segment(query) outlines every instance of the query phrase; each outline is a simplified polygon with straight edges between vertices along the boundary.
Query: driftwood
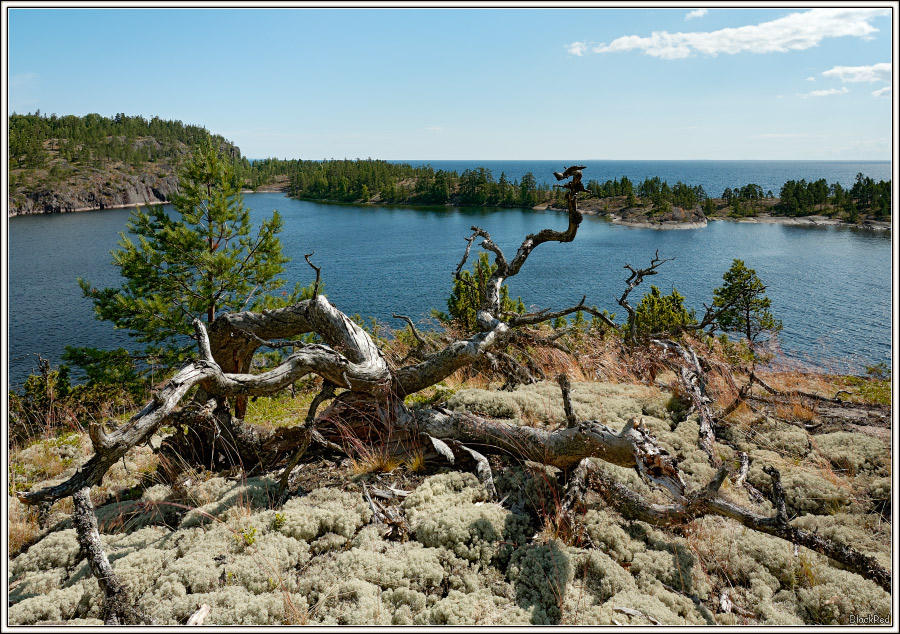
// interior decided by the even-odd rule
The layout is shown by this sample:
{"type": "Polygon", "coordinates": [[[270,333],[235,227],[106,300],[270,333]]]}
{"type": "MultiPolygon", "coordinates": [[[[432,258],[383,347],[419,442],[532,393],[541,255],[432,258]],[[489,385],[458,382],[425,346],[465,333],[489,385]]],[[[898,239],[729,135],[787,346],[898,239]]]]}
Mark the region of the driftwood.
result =
{"type": "MultiPolygon", "coordinates": [[[[485,230],[474,226],[457,273],[462,270],[474,240],[481,238],[480,246],[494,255],[495,269],[487,283],[476,318],[479,332],[433,351],[419,336],[415,364],[392,368],[368,333],[321,295],[284,308],[256,313],[246,312],[223,314],[207,327],[197,319],[194,323],[199,357],[183,366],[135,416],[111,432],[94,423],[88,428],[95,453],[70,479],[58,485],[18,494],[25,504],[43,504],[74,495],[84,525],[78,535],[94,536],[97,525],[86,494],[90,487],[100,484],[107,470],[133,447],[146,442],[162,425],[174,420],[216,431],[209,436],[223,436],[245,467],[270,469],[287,460],[281,487],[286,487],[290,472],[312,442],[342,450],[342,435],[350,430],[361,443],[387,429],[394,435],[396,447],[430,446],[432,453],[453,461],[473,463],[481,481],[492,490],[490,467],[484,454],[505,454],[571,471],[591,458],[634,469],[647,481],[665,489],[675,503],[666,507],[650,505],[600,474],[589,481],[626,515],[663,525],[679,524],[704,512],[727,516],[749,527],[810,546],[887,587],[891,576],[854,550],[792,528],[781,515],[774,519],[761,517],[720,497],[717,492],[725,471],[699,495],[688,493],[676,464],[635,417],[619,432],[596,421],[578,421],[568,403],[565,428],[551,431],[501,423],[478,416],[432,408],[410,410],[403,405],[404,397],[436,384],[461,368],[499,359],[524,327],[583,310],[614,326],[604,313],[583,303],[560,310],[517,315],[501,314],[500,290],[504,281],[517,274],[533,250],[545,242],[569,242],[575,239],[582,217],[576,206],[577,194],[582,191],[580,166],[574,166],[567,188],[568,224],[564,231],[547,229],[526,237],[512,259],[508,259],[485,230]],[[322,377],[325,387],[301,425],[276,432],[257,430],[239,420],[247,398],[278,393],[309,374],[322,377]],[[295,348],[279,366],[260,374],[246,373],[256,349],[269,344],[295,348]],[[314,332],[321,343],[309,344],[283,340],[314,332]],[[345,390],[320,414],[317,408],[339,388],[345,390]],[[197,395],[186,406],[181,403],[195,386],[197,395]]],[[[105,613],[118,622],[137,623],[139,616],[120,606],[129,605],[123,588],[117,586],[97,540],[89,541],[93,545],[85,550],[95,574],[105,585],[105,613]]],[[[585,490],[572,486],[566,503],[572,507],[585,490]]],[[[563,379],[564,401],[569,401],[563,379]]],[[[214,452],[213,444],[200,450],[214,452]]]]}

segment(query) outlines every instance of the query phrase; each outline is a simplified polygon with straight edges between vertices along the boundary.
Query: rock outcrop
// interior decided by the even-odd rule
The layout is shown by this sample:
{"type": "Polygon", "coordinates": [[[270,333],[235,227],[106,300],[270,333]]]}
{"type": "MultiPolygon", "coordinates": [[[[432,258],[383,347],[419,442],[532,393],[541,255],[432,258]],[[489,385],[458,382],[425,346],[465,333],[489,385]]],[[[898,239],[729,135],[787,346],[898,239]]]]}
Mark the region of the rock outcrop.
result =
{"type": "Polygon", "coordinates": [[[22,193],[9,201],[8,216],[45,213],[61,213],[149,204],[159,204],[167,202],[172,194],[177,191],[177,178],[173,172],[163,176],[147,173],[118,175],[102,183],[96,182],[66,183],[52,188],[46,187],[22,193]]]}

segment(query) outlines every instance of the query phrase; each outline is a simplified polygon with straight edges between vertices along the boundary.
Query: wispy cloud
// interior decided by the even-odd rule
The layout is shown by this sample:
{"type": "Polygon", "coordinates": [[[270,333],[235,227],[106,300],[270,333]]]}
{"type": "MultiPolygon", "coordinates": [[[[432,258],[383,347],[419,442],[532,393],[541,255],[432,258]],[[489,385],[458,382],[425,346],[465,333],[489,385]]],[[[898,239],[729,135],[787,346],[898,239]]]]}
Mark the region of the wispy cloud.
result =
{"type": "Polygon", "coordinates": [[[579,56],[583,56],[587,50],[588,44],[584,42],[580,42],[576,41],[566,45],[566,49],[569,54],[579,56]]]}
{"type": "Polygon", "coordinates": [[[893,65],[889,62],[884,63],[879,63],[868,66],[836,66],[829,70],[822,73],[823,76],[831,78],[838,78],[840,81],[853,83],[860,82],[874,82],[890,79],[893,65]]]}
{"type": "Polygon", "coordinates": [[[690,20],[702,17],[708,13],[708,9],[702,8],[691,11],[685,16],[685,20],[690,20]]]}
{"type": "Polygon", "coordinates": [[[876,90],[871,93],[875,98],[884,97],[888,97],[892,95],[892,86],[887,86],[880,89],[876,90]]]}
{"type": "MultiPolygon", "coordinates": [[[[824,39],[838,37],[853,37],[868,38],[878,30],[870,23],[875,17],[891,15],[891,9],[847,8],[822,8],[791,14],[771,21],[758,24],[707,32],[671,33],[666,31],[654,32],[648,37],[629,35],[617,38],[608,44],[590,45],[593,52],[602,53],[624,52],[638,50],[648,55],[665,59],[681,59],[697,54],[712,56],[720,54],[787,52],[793,50],[803,50],[816,46],[824,39]]],[[[566,47],[572,54],[583,55],[589,45],[583,42],[574,42],[566,47]]]]}
{"type": "Polygon", "coordinates": [[[781,138],[805,138],[811,136],[807,133],[763,133],[761,134],[755,135],[751,138],[764,138],[768,139],[781,138]]]}
{"type": "Polygon", "coordinates": [[[811,76],[810,76],[806,78],[806,81],[813,82],[817,81],[816,80],[815,77],[811,76]]]}
{"type": "Polygon", "coordinates": [[[812,92],[799,95],[804,98],[813,97],[822,97],[848,93],[849,91],[845,86],[840,89],[836,89],[836,88],[812,91],[812,92]]]}

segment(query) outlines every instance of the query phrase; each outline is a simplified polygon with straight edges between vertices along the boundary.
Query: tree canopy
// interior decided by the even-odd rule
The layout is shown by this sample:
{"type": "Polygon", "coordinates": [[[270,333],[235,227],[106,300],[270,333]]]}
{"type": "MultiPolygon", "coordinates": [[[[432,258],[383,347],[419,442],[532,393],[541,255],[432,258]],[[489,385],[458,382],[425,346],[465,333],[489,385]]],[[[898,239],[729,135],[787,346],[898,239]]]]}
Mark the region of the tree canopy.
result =
{"type": "MultiPolygon", "coordinates": [[[[118,250],[112,251],[114,263],[120,270],[124,282],[117,288],[98,289],[85,280],[78,280],[85,294],[92,298],[97,316],[127,330],[140,341],[163,348],[169,355],[180,357],[189,343],[188,337],[193,333],[192,319],[203,318],[210,324],[219,312],[258,309],[268,301],[266,295],[285,285],[280,277],[286,261],[278,235],[284,223],[277,211],[253,234],[249,212],[243,205],[239,184],[231,164],[210,143],[204,143],[181,171],[179,182],[180,193],[173,197],[174,214],[169,215],[161,205],[146,211],[139,208],[129,218],[128,230],[136,239],[122,233],[118,250]]],[[[298,287],[287,301],[299,298],[298,287]]]]}
{"type": "Polygon", "coordinates": [[[761,282],[754,269],[748,268],[742,260],[734,259],[731,267],[723,275],[724,285],[714,290],[714,307],[731,306],[719,314],[717,323],[725,332],[740,334],[753,345],[762,333],[776,333],[782,329],[781,321],[775,319],[770,311],[771,301],[765,294],[766,287],[761,282]]]}

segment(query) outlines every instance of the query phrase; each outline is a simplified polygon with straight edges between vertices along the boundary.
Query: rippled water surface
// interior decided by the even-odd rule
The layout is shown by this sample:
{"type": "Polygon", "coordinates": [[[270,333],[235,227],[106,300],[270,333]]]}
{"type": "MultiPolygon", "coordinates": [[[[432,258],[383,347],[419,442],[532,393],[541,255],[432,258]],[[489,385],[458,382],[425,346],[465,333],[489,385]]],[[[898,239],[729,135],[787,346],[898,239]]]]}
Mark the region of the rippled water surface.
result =
{"type": "MultiPolygon", "coordinates": [[[[819,365],[858,371],[867,364],[890,360],[891,320],[891,237],[889,232],[835,227],[802,227],[717,221],[702,229],[661,231],[618,226],[587,216],[573,244],[545,243],[534,251],[520,275],[510,281],[511,294],[538,308],[572,306],[587,294],[587,303],[621,313],[615,301],[624,288],[624,263],[645,267],[658,249],[661,257],[676,258],[647,280],[668,293],[674,284],[700,314],[734,258],[743,259],[767,285],[773,312],[785,323],[780,345],[789,356],[819,365]]],[[[565,228],[565,214],[524,210],[422,209],[326,205],[288,199],[280,194],[252,194],[244,197],[256,223],[277,208],[286,219],[282,237],[285,253],[292,258],[285,276],[309,284],[315,277],[302,256],[314,250],[313,262],[321,266],[327,295],[344,313],[371,316],[395,328],[404,325],[391,317],[394,312],[425,320],[433,308],[444,309],[453,274],[474,224],[488,230],[508,255],[513,253],[525,235],[547,227],[565,228]]],[[[82,276],[100,287],[116,285],[118,272],[108,255],[125,229],[130,210],[109,210],[83,213],[10,218],[9,224],[9,321],[11,385],[18,385],[36,365],[36,352],[57,363],[66,345],[112,348],[131,345],[128,335],[94,319],[90,302],[83,297],[75,279],[82,276]]]]}

